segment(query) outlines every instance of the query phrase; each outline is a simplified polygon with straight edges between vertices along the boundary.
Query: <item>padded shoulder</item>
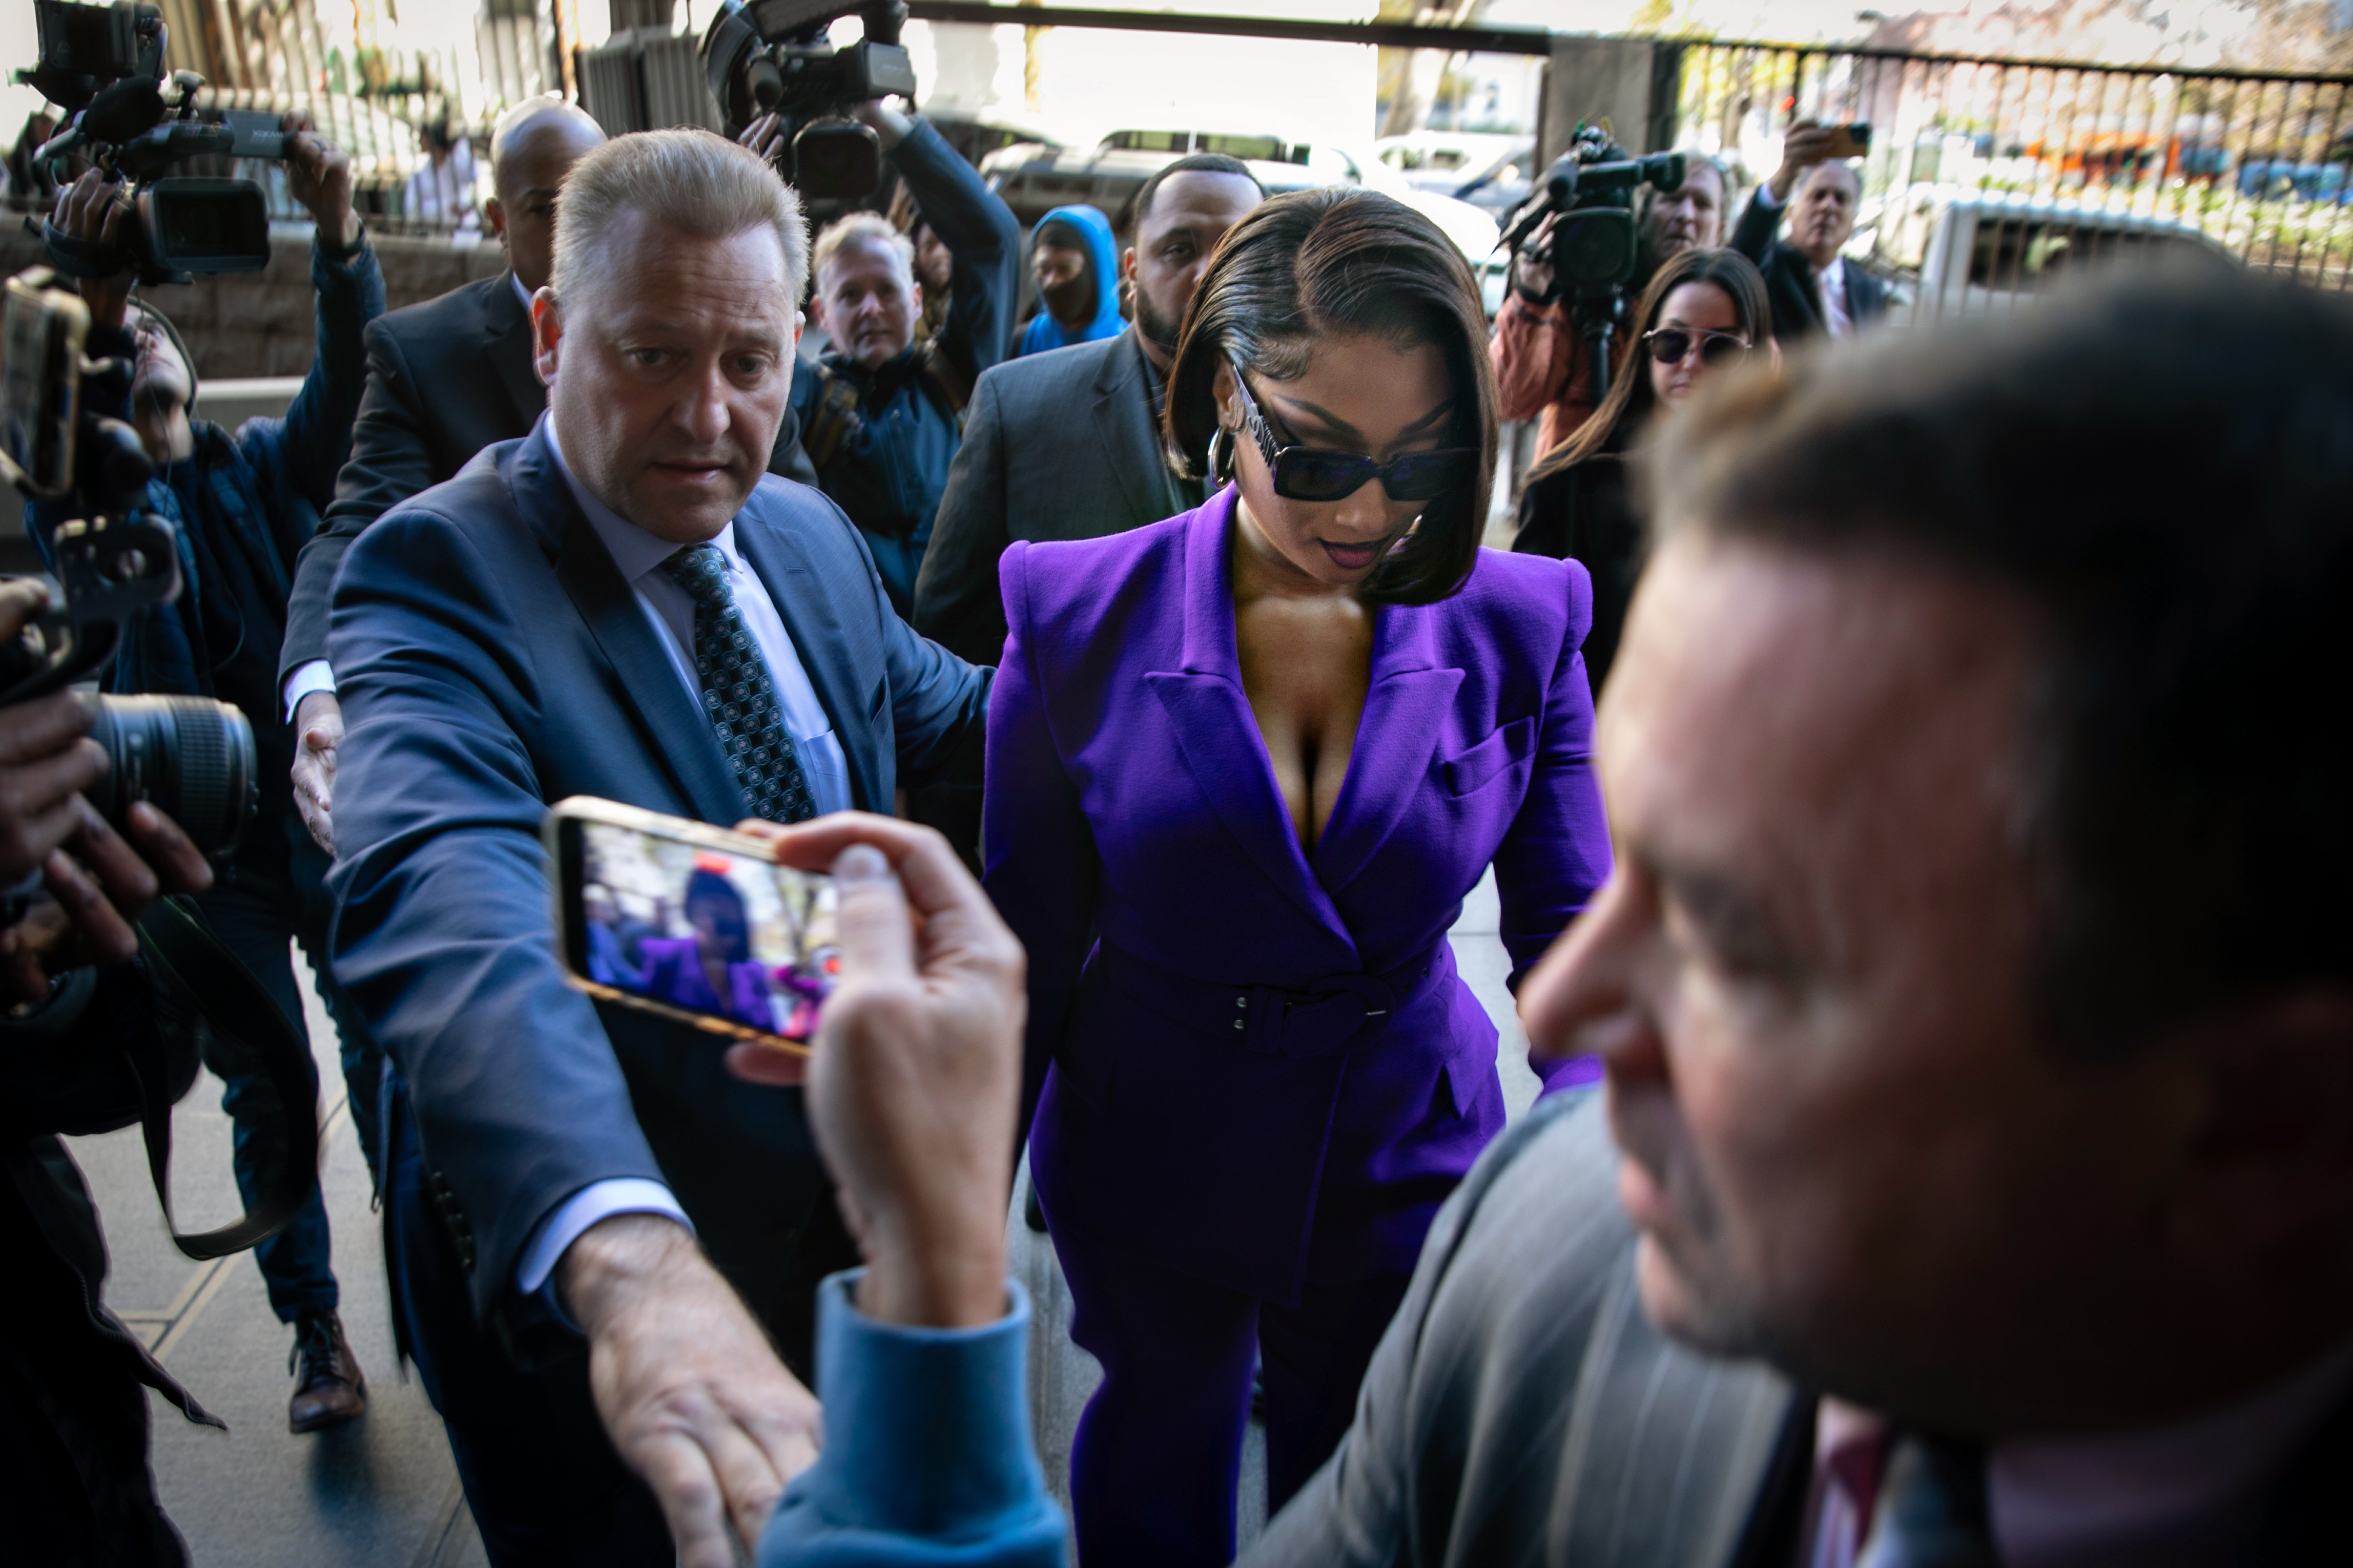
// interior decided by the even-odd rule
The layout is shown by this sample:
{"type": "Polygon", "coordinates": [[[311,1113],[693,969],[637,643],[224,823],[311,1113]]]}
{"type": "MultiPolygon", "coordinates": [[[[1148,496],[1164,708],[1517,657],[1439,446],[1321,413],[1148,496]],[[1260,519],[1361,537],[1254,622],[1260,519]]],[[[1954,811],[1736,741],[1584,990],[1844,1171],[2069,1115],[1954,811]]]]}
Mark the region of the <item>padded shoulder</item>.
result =
{"type": "Polygon", "coordinates": [[[1084,640],[1102,622],[1122,616],[1139,596],[1163,598],[1171,619],[1181,618],[1181,593],[1186,531],[1195,514],[1187,512],[1124,532],[1083,540],[1013,542],[1000,559],[1000,576],[1006,591],[1008,627],[1027,639],[1050,627],[1058,641],[1084,640]]]}
{"type": "Polygon", "coordinates": [[[1008,419],[1045,416],[1064,422],[1077,410],[1075,401],[1091,390],[1109,362],[1128,350],[1127,335],[1124,334],[1002,362],[984,373],[978,384],[988,387],[999,404],[1000,416],[1008,419]]]}
{"type": "Polygon", "coordinates": [[[1487,628],[1489,635],[1505,635],[1517,628],[1530,638],[1532,651],[1541,648],[1559,653],[1582,645],[1592,622],[1593,591],[1588,568],[1575,561],[1481,548],[1471,574],[1456,596],[1472,626],[1487,628]]]}

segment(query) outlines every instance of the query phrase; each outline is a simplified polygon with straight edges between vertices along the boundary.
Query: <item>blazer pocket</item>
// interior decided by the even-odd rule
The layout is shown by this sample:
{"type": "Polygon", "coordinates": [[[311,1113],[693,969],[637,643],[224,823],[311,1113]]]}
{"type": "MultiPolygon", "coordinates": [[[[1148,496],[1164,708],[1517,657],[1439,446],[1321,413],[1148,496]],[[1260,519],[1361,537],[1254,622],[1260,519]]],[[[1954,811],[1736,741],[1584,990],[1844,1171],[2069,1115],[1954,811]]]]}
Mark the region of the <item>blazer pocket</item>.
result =
{"type": "Polygon", "coordinates": [[[1532,715],[1504,726],[1457,755],[1444,760],[1440,765],[1440,780],[1450,795],[1466,796],[1493,782],[1497,777],[1527,759],[1533,752],[1536,731],[1536,721],[1532,715]]]}

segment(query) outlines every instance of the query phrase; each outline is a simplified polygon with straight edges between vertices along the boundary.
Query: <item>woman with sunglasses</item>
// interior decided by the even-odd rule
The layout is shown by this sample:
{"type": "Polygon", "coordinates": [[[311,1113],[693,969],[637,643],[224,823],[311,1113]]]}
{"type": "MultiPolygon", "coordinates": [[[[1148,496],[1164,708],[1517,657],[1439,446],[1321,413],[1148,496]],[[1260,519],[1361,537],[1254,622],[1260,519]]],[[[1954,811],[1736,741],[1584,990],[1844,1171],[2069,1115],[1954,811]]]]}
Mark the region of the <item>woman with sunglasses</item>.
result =
{"type": "Polygon", "coordinates": [[[1657,272],[1639,304],[1639,356],[1620,373],[1595,415],[1531,467],[1524,481],[1515,551],[1575,560],[1586,567],[1594,584],[1593,624],[1585,647],[1588,672],[1598,694],[1609,669],[1641,563],[1642,529],[1628,485],[1628,460],[1643,438],[1655,413],[1681,406],[1704,377],[1760,354],[1778,356],[1765,283],[1753,262],[1730,249],[1692,249],[1672,258],[1657,272]]]}
{"type": "Polygon", "coordinates": [[[1497,440],[1479,292],[1459,253],[1426,218],[1378,194],[1315,190],[1264,203],[1223,240],[1187,311],[1166,395],[1171,461],[1223,486],[1198,510],[1112,538],[1011,546],[999,568],[1010,634],[990,701],[985,831],[990,892],[1029,951],[1032,1175],[1075,1301],[1072,1334],[1105,1373],[1079,1426],[1071,1479],[1082,1560],[1126,1565],[1228,1563],[1254,1363],[1262,1364],[1271,1507],[1279,1507],[1332,1452],[1437,1208],[1504,1123],[1495,1029],[1457,973],[1446,935],[1466,894],[1495,866],[1514,979],[1571,921],[1609,871],[1609,840],[1588,755],[1592,710],[1578,653],[1590,596],[1581,568],[1479,550],[1497,440]]]}

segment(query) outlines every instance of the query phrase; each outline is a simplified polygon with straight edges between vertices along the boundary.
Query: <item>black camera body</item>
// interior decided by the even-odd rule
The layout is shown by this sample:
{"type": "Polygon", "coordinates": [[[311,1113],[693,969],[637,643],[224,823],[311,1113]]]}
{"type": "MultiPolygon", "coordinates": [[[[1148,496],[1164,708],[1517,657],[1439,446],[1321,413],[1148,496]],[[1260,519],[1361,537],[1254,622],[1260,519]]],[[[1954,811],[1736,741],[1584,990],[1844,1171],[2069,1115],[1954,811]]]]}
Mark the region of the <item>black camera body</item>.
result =
{"type": "MultiPolygon", "coordinates": [[[[72,115],[70,125],[35,154],[43,161],[82,152],[109,175],[128,181],[135,192],[129,258],[144,284],[191,281],[194,276],[261,269],[269,258],[268,204],[259,186],[247,180],[164,175],[175,163],[203,156],[283,158],[288,140],[273,115],[239,110],[199,115],[195,100],[203,80],[191,72],[177,73],[170,81],[178,97],[166,102],[163,52],[169,34],[159,9],[141,0],[118,0],[110,7],[62,0],[34,0],[39,44],[38,64],[16,76],[72,115]]],[[[119,270],[126,258],[66,235],[49,224],[44,234],[51,263],[72,277],[99,277],[119,270]]]]}
{"type": "Polygon", "coordinates": [[[1554,218],[1549,258],[1557,295],[1569,300],[1582,334],[1595,344],[1596,400],[1608,391],[1607,342],[1624,314],[1624,295],[1640,265],[1640,238],[1634,213],[1635,192],[1645,184],[1668,193],[1680,189],[1685,177],[1685,157],[1678,152],[1635,157],[1612,142],[1602,127],[1580,123],[1568,150],[1552,164],[1506,230],[1503,242],[1515,254],[1546,217],[1554,218]]]}
{"type": "Polygon", "coordinates": [[[776,112],[789,152],[788,180],[807,197],[853,200],[872,195],[881,183],[881,148],[873,131],[845,117],[853,107],[881,96],[913,96],[916,83],[908,52],[897,42],[908,11],[902,0],[871,0],[861,6],[837,0],[724,0],[699,46],[707,81],[722,110],[726,133],[734,137],[763,114],[776,112]],[[861,16],[867,37],[848,48],[836,50],[825,41],[831,21],[854,12],[861,16]]]}
{"type": "MultiPolygon", "coordinates": [[[[86,305],[38,268],[8,280],[0,328],[0,470],[32,495],[74,497],[81,515],[57,527],[47,543],[55,578],[48,611],[13,644],[0,644],[0,706],[35,700],[96,673],[113,655],[125,630],[150,608],[174,601],[182,586],[176,531],[142,504],[153,468],[134,430],[84,407],[85,384],[112,379],[120,398],[132,369],[121,359],[90,363],[82,353],[89,323],[86,305]]],[[[84,795],[119,829],[132,804],[145,799],[177,822],[202,851],[217,860],[231,856],[259,804],[257,752],[250,723],[236,707],[196,696],[106,696],[89,732],[110,753],[108,774],[84,795]]],[[[26,893],[20,889],[0,893],[0,926],[15,923],[8,900],[26,893]]]]}

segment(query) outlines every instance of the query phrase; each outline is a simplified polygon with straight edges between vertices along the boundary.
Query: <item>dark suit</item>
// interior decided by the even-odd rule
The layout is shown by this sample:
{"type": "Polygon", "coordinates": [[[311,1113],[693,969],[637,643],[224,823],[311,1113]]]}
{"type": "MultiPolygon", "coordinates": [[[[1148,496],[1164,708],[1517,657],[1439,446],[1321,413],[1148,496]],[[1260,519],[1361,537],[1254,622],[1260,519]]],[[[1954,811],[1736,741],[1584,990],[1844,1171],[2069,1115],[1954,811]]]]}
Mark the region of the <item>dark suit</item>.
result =
{"type": "MultiPolygon", "coordinates": [[[[509,271],[379,317],[366,332],[366,382],[349,454],[318,531],[304,546],[297,563],[278,679],[326,655],[329,608],[335,572],[353,538],[393,506],[453,477],[481,448],[526,436],[545,407],[546,395],[534,369],[532,322],[509,271]]],[[[771,458],[770,472],[814,485],[789,407],[771,458]]]]}
{"type": "MultiPolygon", "coordinates": [[[[1811,259],[1777,237],[1786,205],[1770,206],[1753,195],[1730,238],[1730,247],[1757,264],[1766,281],[1776,339],[1785,344],[1824,331],[1824,308],[1811,259]]],[[[1841,269],[1845,280],[1847,314],[1857,328],[1884,317],[1889,303],[1886,287],[1881,280],[1849,258],[1841,269]]]]}
{"type": "Polygon", "coordinates": [[[1009,362],[983,374],[968,408],[963,443],[948,477],[915,592],[916,629],[974,664],[996,664],[1007,633],[997,563],[1009,542],[1092,538],[1123,532],[1194,508],[1203,500],[1200,483],[1178,479],[1167,467],[1156,426],[1148,367],[1134,328],[1115,337],[1009,362]]]}
{"type": "MultiPolygon", "coordinates": [[[[334,960],[405,1079],[390,1184],[396,1299],[451,1438],[496,1561],[626,1561],[667,1550],[649,1493],[618,1471],[588,1405],[579,1340],[515,1284],[525,1243],[565,1201],[597,1181],[635,1177],[664,1182],[694,1221],[704,1249],[786,1344],[806,1332],[813,1279],[797,1271],[797,1243],[832,1209],[797,1090],[754,1087],[729,1078],[711,1038],[644,1014],[599,1009],[565,982],[549,938],[549,891],[540,834],[547,803],[584,793],[723,825],[749,814],[733,771],[638,602],[557,470],[543,428],[480,454],[456,479],[394,509],[353,543],[338,577],[330,641],[349,729],[341,749],[334,960]],[[521,1380],[501,1344],[543,1371],[521,1380]]],[[[815,489],[768,477],[735,518],[736,542],[770,595],[845,754],[854,805],[887,813],[900,782],[977,781],[988,676],[915,637],[893,614],[857,531],[815,489]]]]}

